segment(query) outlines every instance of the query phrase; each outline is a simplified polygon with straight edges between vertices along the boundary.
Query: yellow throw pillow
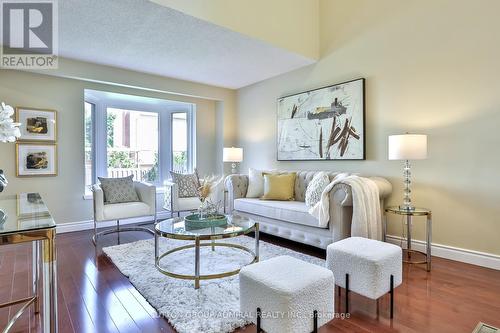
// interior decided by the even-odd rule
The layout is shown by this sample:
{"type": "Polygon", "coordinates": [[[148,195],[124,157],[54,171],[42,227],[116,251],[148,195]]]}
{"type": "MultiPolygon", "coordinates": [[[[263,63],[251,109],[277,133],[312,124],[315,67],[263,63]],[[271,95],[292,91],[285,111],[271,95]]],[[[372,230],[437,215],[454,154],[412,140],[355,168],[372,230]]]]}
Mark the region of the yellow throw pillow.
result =
{"type": "Polygon", "coordinates": [[[264,173],[264,194],[260,199],[267,200],[283,200],[281,201],[290,200],[294,200],[294,189],[295,185],[296,173],[292,172],[293,173],[277,174],[270,174],[264,173]]]}

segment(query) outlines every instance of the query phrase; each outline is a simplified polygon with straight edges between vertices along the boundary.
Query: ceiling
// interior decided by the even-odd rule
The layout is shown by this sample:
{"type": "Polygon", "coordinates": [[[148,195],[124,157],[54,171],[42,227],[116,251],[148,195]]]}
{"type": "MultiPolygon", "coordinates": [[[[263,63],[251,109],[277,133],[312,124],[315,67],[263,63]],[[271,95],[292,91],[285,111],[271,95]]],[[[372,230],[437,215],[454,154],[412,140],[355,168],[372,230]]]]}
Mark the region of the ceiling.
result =
{"type": "Polygon", "coordinates": [[[236,89],[311,64],[314,60],[182,13],[146,0],[59,0],[59,56],[84,61],[101,64],[218,86],[236,89]]]}

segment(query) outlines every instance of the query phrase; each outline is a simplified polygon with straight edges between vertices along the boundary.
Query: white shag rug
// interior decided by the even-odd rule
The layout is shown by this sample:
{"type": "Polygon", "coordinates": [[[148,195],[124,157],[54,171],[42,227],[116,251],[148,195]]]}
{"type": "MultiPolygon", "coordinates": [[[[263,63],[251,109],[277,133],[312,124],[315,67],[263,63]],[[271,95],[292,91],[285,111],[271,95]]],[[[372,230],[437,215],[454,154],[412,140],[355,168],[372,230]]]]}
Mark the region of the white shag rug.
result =
{"type": "MultiPolygon", "coordinates": [[[[238,275],[221,279],[202,281],[199,290],[194,289],[194,281],[175,279],[164,275],[157,270],[154,264],[154,240],[152,239],[103,248],[105,253],[136,288],[157,311],[160,315],[164,316],[179,333],[215,333],[230,332],[249,323],[239,314],[239,282],[238,275]]],[[[251,255],[233,248],[217,247],[214,253],[210,247],[201,247],[201,253],[200,270],[202,274],[211,274],[235,269],[251,261],[251,255]]],[[[162,265],[175,273],[194,274],[194,249],[187,249],[168,256],[162,260],[162,265]]],[[[324,260],[303,254],[272,244],[260,241],[260,260],[264,260],[281,255],[287,255],[322,266],[326,265],[324,260]]],[[[161,252],[192,242],[162,239],[160,247],[161,252]]],[[[228,239],[227,242],[244,245],[254,250],[254,239],[246,236],[228,239]]]]}

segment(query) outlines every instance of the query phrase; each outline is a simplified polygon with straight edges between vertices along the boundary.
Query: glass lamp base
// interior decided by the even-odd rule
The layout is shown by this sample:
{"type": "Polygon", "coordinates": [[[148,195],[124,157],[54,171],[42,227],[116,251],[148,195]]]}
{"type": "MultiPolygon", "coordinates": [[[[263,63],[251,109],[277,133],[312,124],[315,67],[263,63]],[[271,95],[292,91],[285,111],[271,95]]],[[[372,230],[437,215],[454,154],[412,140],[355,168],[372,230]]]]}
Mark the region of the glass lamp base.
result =
{"type": "Polygon", "coordinates": [[[415,207],[414,206],[400,205],[399,204],[399,209],[405,211],[414,211],[415,209],[415,207]]]}

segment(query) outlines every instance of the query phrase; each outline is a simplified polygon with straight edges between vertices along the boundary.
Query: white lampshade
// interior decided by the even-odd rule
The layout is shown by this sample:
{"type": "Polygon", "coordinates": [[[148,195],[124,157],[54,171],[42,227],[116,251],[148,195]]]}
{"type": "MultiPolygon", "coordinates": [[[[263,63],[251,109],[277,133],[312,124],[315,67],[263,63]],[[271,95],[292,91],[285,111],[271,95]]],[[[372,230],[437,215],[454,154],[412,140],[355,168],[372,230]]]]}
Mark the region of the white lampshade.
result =
{"type": "Polygon", "coordinates": [[[243,150],[244,149],[240,148],[230,147],[232,148],[224,148],[223,151],[223,162],[234,162],[232,163],[238,162],[242,162],[243,160],[243,150]]]}
{"type": "Polygon", "coordinates": [[[393,135],[389,136],[388,145],[388,160],[410,160],[427,159],[427,135],[415,134],[405,134],[403,135],[393,135]]]}

